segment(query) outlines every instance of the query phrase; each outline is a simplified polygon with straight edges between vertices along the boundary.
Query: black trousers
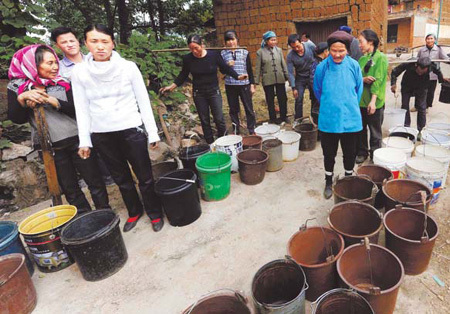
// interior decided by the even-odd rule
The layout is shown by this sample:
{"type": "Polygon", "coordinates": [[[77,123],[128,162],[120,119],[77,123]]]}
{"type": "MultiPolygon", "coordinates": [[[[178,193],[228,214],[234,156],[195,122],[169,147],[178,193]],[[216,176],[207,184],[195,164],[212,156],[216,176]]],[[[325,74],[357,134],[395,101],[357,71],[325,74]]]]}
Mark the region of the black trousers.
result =
{"type": "Polygon", "coordinates": [[[427,105],[427,108],[433,107],[432,106],[434,99],[435,92],[437,84],[437,80],[430,80],[429,83],[428,88],[426,101],[427,105]]]}
{"type": "Polygon", "coordinates": [[[91,136],[94,147],[98,150],[104,161],[114,181],[118,186],[130,217],[140,215],[143,211],[143,207],[138,194],[136,188],[129,166],[130,164],[138,180],[139,188],[146,213],[152,219],[162,218],[162,212],[160,200],[154,191],[154,183],[148,149],[148,142],[147,137],[142,127],[138,127],[115,132],[99,133],[93,133],[91,136]]]}
{"type": "MultiPolygon", "coordinates": [[[[303,107],[304,93],[307,87],[310,95],[311,103],[313,103],[313,94],[314,94],[312,86],[310,84],[309,80],[296,80],[295,83],[295,88],[296,88],[298,92],[298,96],[295,100],[295,119],[302,118],[303,116],[303,107]]],[[[311,114],[312,112],[313,107],[311,105],[311,114]]]]}
{"type": "Polygon", "coordinates": [[[311,95],[311,115],[315,124],[317,125],[318,123],[319,112],[320,108],[320,104],[315,95],[313,91],[310,95],[311,95]]]}
{"type": "Polygon", "coordinates": [[[404,125],[409,127],[411,124],[411,120],[409,107],[410,99],[411,97],[415,97],[415,106],[417,110],[417,127],[420,132],[426,124],[426,109],[427,89],[421,90],[417,89],[413,91],[402,91],[402,109],[406,110],[405,122],[404,125]]]}
{"type": "Polygon", "coordinates": [[[362,131],[358,133],[357,146],[357,155],[366,157],[370,155],[372,159],[373,155],[373,151],[381,147],[382,141],[382,126],[384,114],[384,106],[381,108],[376,110],[374,114],[370,115],[367,112],[367,108],[360,108],[362,119],[363,127],[362,131]],[[367,128],[369,128],[370,134],[370,149],[368,143],[367,128]]]}
{"type": "Polygon", "coordinates": [[[101,174],[98,167],[97,159],[97,155],[94,150],[88,159],[83,159],[78,156],[78,141],[63,148],[54,150],[54,158],[57,174],[59,184],[69,204],[77,207],[78,213],[90,211],[91,207],[80,187],[78,183],[77,171],[81,176],[87,185],[96,209],[101,209],[110,208],[107,191],[101,174]]]}
{"type": "Polygon", "coordinates": [[[204,134],[205,139],[208,144],[214,143],[214,138],[210,120],[210,110],[211,112],[218,131],[217,137],[220,137],[226,134],[226,125],[223,113],[222,106],[222,97],[219,88],[214,88],[207,90],[197,90],[199,89],[193,91],[193,98],[200,120],[204,134]]]}
{"type": "Polygon", "coordinates": [[[241,99],[245,111],[247,123],[247,128],[250,134],[254,134],[255,124],[256,124],[255,115],[253,108],[252,97],[250,89],[250,85],[225,85],[226,94],[229,106],[229,113],[232,121],[236,126],[236,133],[239,134],[240,130],[239,112],[240,112],[239,98],[241,99]]]}
{"type": "Polygon", "coordinates": [[[284,120],[287,116],[287,96],[285,86],[285,84],[274,84],[272,85],[268,85],[264,87],[265,96],[268,107],[269,115],[270,120],[275,120],[276,116],[274,100],[276,95],[278,100],[280,111],[280,118],[284,120]]]}
{"type": "Polygon", "coordinates": [[[345,133],[333,133],[321,132],[321,145],[323,150],[325,171],[328,172],[333,172],[335,163],[335,158],[337,153],[338,147],[339,141],[343,152],[343,157],[344,169],[348,171],[353,170],[355,162],[356,154],[356,142],[359,132],[345,133]]]}

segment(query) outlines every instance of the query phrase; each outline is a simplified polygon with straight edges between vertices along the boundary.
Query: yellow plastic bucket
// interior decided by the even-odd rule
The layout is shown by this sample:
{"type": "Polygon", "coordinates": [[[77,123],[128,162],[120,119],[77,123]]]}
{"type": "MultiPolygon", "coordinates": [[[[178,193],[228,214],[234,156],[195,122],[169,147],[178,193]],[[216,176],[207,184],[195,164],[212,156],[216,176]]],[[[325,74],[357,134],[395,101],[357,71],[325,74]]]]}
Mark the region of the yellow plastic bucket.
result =
{"type": "Polygon", "coordinates": [[[28,217],[19,224],[19,231],[22,235],[39,269],[43,272],[53,272],[58,271],[72,264],[73,260],[60,241],[60,233],[63,226],[69,222],[77,213],[76,207],[71,205],[60,205],[42,210],[28,217]]]}

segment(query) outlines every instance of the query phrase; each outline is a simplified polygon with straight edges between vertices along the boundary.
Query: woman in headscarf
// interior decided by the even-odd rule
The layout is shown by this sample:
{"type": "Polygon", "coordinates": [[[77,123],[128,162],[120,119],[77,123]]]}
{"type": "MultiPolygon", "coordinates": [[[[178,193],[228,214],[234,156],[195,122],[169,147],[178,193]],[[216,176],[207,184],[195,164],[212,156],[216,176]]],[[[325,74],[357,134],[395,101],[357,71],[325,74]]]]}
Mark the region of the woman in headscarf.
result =
{"type": "MultiPolygon", "coordinates": [[[[419,59],[422,57],[429,57],[431,60],[436,59],[444,60],[448,60],[449,58],[440,46],[436,44],[436,36],[432,33],[426,35],[425,40],[425,46],[421,48],[418,52],[417,57],[419,59]]],[[[432,72],[430,74],[430,82],[429,80],[427,95],[426,100],[427,108],[432,107],[435,92],[438,80],[438,76],[432,72]]],[[[414,108],[410,111],[417,111],[417,108],[414,108]]],[[[437,69],[439,69],[439,63],[437,63],[437,69]]]]}
{"type": "Polygon", "coordinates": [[[101,24],[87,26],[84,32],[85,45],[90,52],[82,63],[77,64],[72,73],[72,81],[80,142],[79,155],[84,158],[92,155],[91,150],[93,146],[98,150],[120,191],[129,215],[123,229],[125,233],[134,228],[145,210],[155,232],[160,231],[164,224],[160,198],[155,194],[151,163],[148,151],[148,146],[156,147],[159,140],[158,131],[153,114],[148,92],[141,73],[135,63],[124,59],[114,50],[115,45],[113,31],[101,24]],[[142,199],[141,203],[129,165],[137,177],[142,199]]]}
{"type": "Polygon", "coordinates": [[[281,49],[277,45],[277,39],[276,35],[273,31],[264,32],[261,48],[257,52],[257,56],[255,70],[255,84],[263,84],[264,91],[269,113],[269,118],[271,123],[279,123],[287,121],[287,98],[285,84],[289,77],[288,76],[287,66],[281,49]],[[275,95],[277,96],[280,112],[280,120],[277,120],[274,101],[275,95]]]}
{"type": "Polygon", "coordinates": [[[328,199],[332,196],[332,184],[334,167],[339,141],[343,152],[343,159],[345,175],[352,175],[354,166],[356,154],[356,141],[358,132],[362,130],[362,122],[359,104],[363,90],[363,83],[360,65],[348,55],[353,37],[344,31],[336,31],[329,36],[327,41],[331,57],[327,58],[317,66],[314,78],[314,93],[320,104],[318,127],[321,132],[321,144],[324,156],[325,176],[325,182],[324,197],[328,199]]]}
{"type": "Polygon", "coordinates": [[[69,83],[59,75],[59,60],[53,49],[45,45],[35,44],[21,49],[14,54],[8,73],[10,81],[8,85],[8,118],[18,124],[30,122],[32,129],[32,136],[33,144],[36,149],[40,148],[35,119],[33,109],[37,106],[43,106],[48,127],[51,144],[54,151],[54,158],[59,184],[69,204],[76,206],[79,213],[90,211],[91,207],[78,183],[77,171],[87,184],[96,208],[110,208],[106,189],[97,165],[96,155],[94,154],[89,158],[79,158],[78,153],[78,131],[75,119],[75,112],[71,87],[69,83]]]}
{"type": "Polygon", "coordinates": [[[214,141],[214,138],[210,120],[210,111],[212,112],[213,118],[217,128],[218,138],[226,134],[226,126],[222,108],[222,98],[217,77],[217,71],[219,68],[221,72],[230,76],[236,80],[247,80],[248,74],[239,74],[225,63],[219,52],[205,50],[202,37],[196,34],[188,36],[187,43],[191,52],[183,57],[183,64],[181,72],[172,84],[166,87],[160,89],[160,93],[170,92],[185,82],[189,75],[192,74],[193,80],[193,97],[196,108],[199,115],[206,142],[211,145],[214,141]]]}

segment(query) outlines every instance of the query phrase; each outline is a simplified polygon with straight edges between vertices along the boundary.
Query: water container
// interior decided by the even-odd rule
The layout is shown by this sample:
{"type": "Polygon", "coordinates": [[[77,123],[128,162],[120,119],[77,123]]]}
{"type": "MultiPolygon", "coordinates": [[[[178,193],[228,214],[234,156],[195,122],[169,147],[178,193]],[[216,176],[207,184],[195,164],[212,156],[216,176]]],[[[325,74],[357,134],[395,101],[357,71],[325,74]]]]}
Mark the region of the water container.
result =
{"type": "Polygon", "coordinates": [[[414,143],[410,140],[407,138],[400,137],[394,136],[390,136],[388,137],[383,139],[382,141],[383,147],[394,148],[398,149],[402,151],[406,154],[407,157],[411,157],[412,153],[414,149],[414,143]]]}
{"type": "Polygon", "coordinates": [[[11,221],[0,221],[0,256],[2,256],[13,253],[19,253],[24,255],[27,268],[31,276],[33,275],[34,271],[34,266],[27,252],[24,247],[22,242],[19,236],[18,228],[16,223],[11,221]]]}
{"type": "Polygon", "coordinates": [[[437,160],[443,164],[445,169],[446,169],[445,172],[443,180],[443,187],[447,186],[446,185],[446,181],[449,167],[450,163],[450,150],[446,149],[443,147],[441,147],[433,145],[420,145],[415,148],[415,155],[419,157],[428,157],[437,160]]]}
{"type": "Polygon", "coordinates": [[[243,151],[243,144],[242,142],[243,138],[238,135],[227,135],[217,139],[213,144],[216,151],[221,152],[228,154],[231,158],[232,162],[231,171],[236,173],[238,170],[238,165],[237,154],[243,151]]]}
{"type": "Polygon", "coordinates": [[[299,154],[299,147],[300,143],[301,135],[293,131],[283,131],[278,134],[277,137],[283,143],[282,148],[283,161],[294,161],[298,158],[299,154]]]}
{"type": "Polygon", "coordinates": [[[398,126],[403,126],[405,121],[406,110],[405,109],[393,108],[386,108],[384,111],[384,118],[382,126],[383,132],[388,133],[390,128],[398,126]]]}
{"type": "Polygon", "coordinates": [[[255,132],[255,134],[261,137],[262,137],[263,141],[267,139],[276,137],[279,134],[280,130],[280,126],[273,124],[264,123],[260,126],[256,127],[255,132]]]}
{"type": "Polygon", "coordinates": [[[407,158],[405,153],[399,149],[393,148],[379,148],[374,151],[373,162],[378,165],[386,167],[391,170],[393,175],[394,179],[402,178],[405,168],[407,158]]]}

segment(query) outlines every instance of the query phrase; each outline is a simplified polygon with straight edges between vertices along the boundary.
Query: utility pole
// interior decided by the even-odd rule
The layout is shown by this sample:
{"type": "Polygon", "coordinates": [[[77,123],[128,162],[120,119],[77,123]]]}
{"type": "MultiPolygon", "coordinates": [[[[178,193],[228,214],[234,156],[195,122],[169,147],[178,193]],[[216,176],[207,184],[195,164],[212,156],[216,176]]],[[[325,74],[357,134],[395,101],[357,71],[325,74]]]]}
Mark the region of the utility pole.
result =
{"type": "Polygon", "coordinates": [[[438,21],[438,25],[437,32],[436,36],[437,36],[436,40],[436,44],[437,44],[439,39],[440,25],[441,21],[442,13],[443,0],[440,0],[439,14],[438,21]]]}

